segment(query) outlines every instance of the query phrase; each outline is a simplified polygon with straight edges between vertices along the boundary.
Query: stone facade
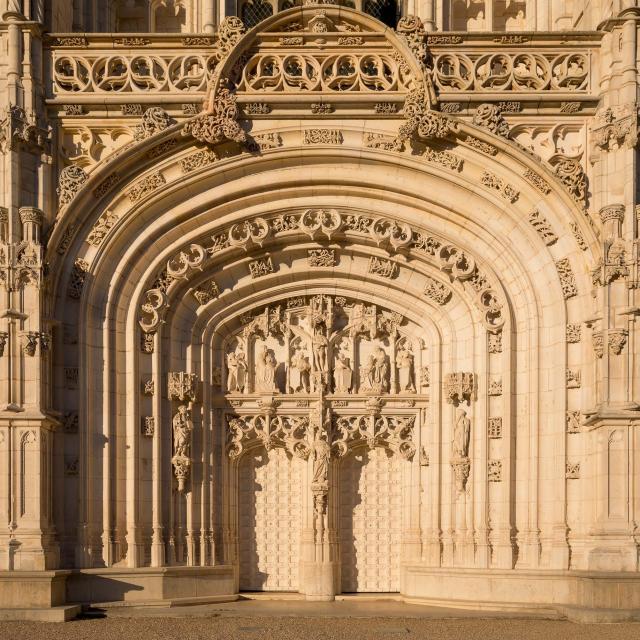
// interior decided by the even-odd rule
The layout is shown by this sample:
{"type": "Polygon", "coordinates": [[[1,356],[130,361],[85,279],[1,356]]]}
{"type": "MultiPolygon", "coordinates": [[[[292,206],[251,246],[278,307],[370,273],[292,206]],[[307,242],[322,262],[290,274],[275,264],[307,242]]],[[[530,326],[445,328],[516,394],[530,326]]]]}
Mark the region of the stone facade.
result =
{"type": "Polygon", "coordinates": [[[640,610],[639,536],[640,504],[640,387],[636,319],[640,313],[637,180],[637,35],[640,10],[635,1],[547,2],[472,0],[411,2],[400,17],[393,4],[240,3],[237,18],[216,2],[121,2],[108,14],[106,4],[0,1],[2,127],[0,131],[0,401],[0,602],[33,609],[115,600],[186,603],[235,598],[240,590],[298,591],[311,600],[331,600],[340,592],[398,592],[409,601],[478,608],[557,609],[579,620],[589,608],[615,620],[640,610]]]}

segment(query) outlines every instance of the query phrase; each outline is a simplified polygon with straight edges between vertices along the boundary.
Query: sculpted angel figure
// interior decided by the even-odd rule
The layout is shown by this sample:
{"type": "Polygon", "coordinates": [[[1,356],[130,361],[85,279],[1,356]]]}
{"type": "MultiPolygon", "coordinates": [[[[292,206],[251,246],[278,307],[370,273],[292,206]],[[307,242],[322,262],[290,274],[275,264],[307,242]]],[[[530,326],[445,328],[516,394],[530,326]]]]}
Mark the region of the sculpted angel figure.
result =
{"type": "Polygon", "coordinates": [[[467,458],[468,456],[470,439],[470,429],[471,423],[464,409],[458,408],[456,412],[456,420],[454,428],[454,434],[452,446],[453,450],[453,456],[457,458],[467,458]]]}
{"type": "Polygon", "coordinates": [[[191,413],[186,405],[180,405],[177,412],[173,418],[173,430],[174,452],[174,457],[190,457],[190,452],[191,434],[193,430],[193,424],[191,418],[191,413]]]}

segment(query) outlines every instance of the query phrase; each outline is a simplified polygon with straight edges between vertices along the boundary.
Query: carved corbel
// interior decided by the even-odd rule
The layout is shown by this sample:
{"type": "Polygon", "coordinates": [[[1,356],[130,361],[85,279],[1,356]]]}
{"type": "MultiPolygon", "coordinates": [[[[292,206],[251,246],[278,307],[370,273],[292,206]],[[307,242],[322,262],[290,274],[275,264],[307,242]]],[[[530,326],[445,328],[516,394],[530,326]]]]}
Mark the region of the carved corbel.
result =
{"type": "Polygon", "coordinates": [[[600,150],[606,152],[635,147],[638,142],[638,107],[635,102],[614,107],[608,107],[597,112],[594,119],[595,123],[591,130],[594,147],[600,150]]]}

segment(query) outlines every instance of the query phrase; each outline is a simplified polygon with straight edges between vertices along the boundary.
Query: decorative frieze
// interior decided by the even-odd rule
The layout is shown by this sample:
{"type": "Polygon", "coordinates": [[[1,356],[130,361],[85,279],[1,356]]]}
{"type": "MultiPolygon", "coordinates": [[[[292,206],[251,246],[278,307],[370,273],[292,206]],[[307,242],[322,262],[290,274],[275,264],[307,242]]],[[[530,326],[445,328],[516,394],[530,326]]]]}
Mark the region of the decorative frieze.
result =
{"type": "Polygon", "coordinates": [[[252,278],[255,279],[269,274],[274,273],[274,268],[272,260],[269,255],[268,257],[262,258],[249,262],[249,271],[252,278]]]}
{"type": "Polygon", "coordinates": [[[486,186],[497,191],[504,199],[512,203],[516,201],[519,197],[519,192],[512,186],[491,172],[485,170],[481,177],[481,183],[486,186]]]}
{"type": "Polygon", "coordinates": [[[121,105],[121,114],[124,116],[142,116],[144,112],[144,108],[142,104],[136,103],[130,103],[121,105]]]}
{"type": "Polygon", "coordinates": [[[102,198],[114,187],[120,182],[120,177],[117,173],[112,173],[104,179],[93,191],[94,198],[98,199],[102,198]]]}
{"type": "Polygon", "coordinates": [[[577,295],[578,293],[575,277],[569,260],[568,258],[564,258],[555,262],[556,267],[565,300],[577,295]]]}
{"type": "Polygon", "coordinates": [[[581,324],[573,324],[571,323],[566,325],[566,339],[568,343],[576,343],[580,342],[581,338],[581,324]]]}
{"type": "Polygon", "coordinates": [[[79,116],[84,114],[84,106],[79,104],[69,104],[64,107],[66,117],[67,116],[79,116]]]}
{"type": "Polygon", "coordinates": [[[383,258],[372,256],[369,261],[368,270],[368,274],[377,275],[386,278],[391,279],[396,277],[398,273],[398,266],[396,262],[383,258]]]}
{"type": "Polygon", "coordinates": [[[333,105],[326,103],[311,103],[311,113],[315,115],[325,115],[333,113],[334,109],[333,105]]]}
{"type": "Polygon", "coordinates": [[[489,418],[487,430],[487,434],[490,439],[502,439],[502,417],[493,417],[489,418]]]}
{"type": "Polygon", "coordinates": [[[580,473],[581,467],[580,462],[574,462],[566,461],[566,479],[580,479],[580,473]]]}
{"type": "Polygon", "coordinates": [[[74,263],[70,276],[67,292],[68,297],[75,299],[80,299],[89,268],[89,263],[85,260],[81,258],[77,258],[74,263]]]}
{"type": "Polygon", "coordinates": [[[164,109],[160,107],[151,107],[146,110],[142,116],[141,123],[135,127],[134,138],[137,141],[141,141],[151,137],[156,134],[168,128],[174,121],[164,109]]]}
{"type": "Polygon", "coordinates": [[[490,103],[486,103],[478,106],[473,118],[473,124],[483,128],[498,136],[509,138],[510,131],[508,123],[502,116],[502,112],[498,106],[490,103]]]}
{"type": "Polygon", "coordinates": [[[585,202],[587,194],[587,177],[580,163],[576,160],[566,158],[558,160],[554,167],[554,172],[576,202],[582,205],[585,202]]]}
{"type": "Polygon", "coordinates": [[[216,152],[210,149],[205,149],[190,154],[180,160],[180,165],[182,173],[189,173],[196,170],[213,164],[218,158],[216,152]]]}
{"type": "Polygon", "coordinates": [[[141,334],[141,338],[140,347],[142,352],[146,354],[151,354],[154,352],[155,336],[155,332],[146,332],[142,331],[141,334]]]}
{"type": "Polygon", "coordinates": [[[195,103],[184,103],[181,105],[182,113],[185,115],[190,116],[194,116],[200,114],[200,105],[195,103]]]}
{"type": "Polygon", "coordinates": [[[602,358],[604,354],[604,335],[602,331],[592,331],[592,346],[595,354],[598,358],[602,358]]]}
{"type": "Polygon", "coordinates": [[[155,418],[152,416],[143,416],[141,423],[141,435],[145,437],[153,437],[155,432],[155,418]]]}
{"type": "Polygon", "coordinates": [[[323,249],[314,249],[308,250],[308,265],[311,267],[332,267],[336,265],[336,259],[335,250],[321,248],[323,249]]]}
{"type": "Polygon", "coordinates": [[[450,299],[452,295],[451,289],[442,283],[428,276],[425,276],[426,282],[424,292],[424,294],[435,302],[440,305],[445,305],[450,299]]]}
{"type": "Polygon", "coordinates": [[[547,181],[534,171],[528,168],[522,176],[527,180],[539,191],[543,194],[547,195],[551,192],[551,188],[547,181]]]}
{"type": "Polygon", "coordinates": [[[133,205],[146,196],[152,193],[166,184],[166,180],[164,176],[161,172],[158,171],[146,176],[134,184],[136,185],[126,193],[133,205]]]}
{"type": "Polygon", "coordinates": [[[496,354],[502,352],[502,335],[501,331],[496,333],[488,333],[488,350],[490,354],[496,354]]]}
{"type": "Polygon", "coordinates": [[[254,102],[243,105],[243,109],[246,115],[268,115],[273,110],[269,104],[262,102],[254,102]]]}
{"type": "Polygon", "coordinates": [[[118,221],[118,215],[109,211],[107,211],[101,215],[92,228],[86,240],[87,243],[96,247],[100,246],[105,238],[118,221]]]}
{"type": "Polygon", "coordinates": [[[192,294],[201,306],[209,303],[210,301],[219,297],[220,291],[216,282],[212,279],[193,290],[192,294]]]}
{"type": "Polygon", "coordinates": [[[580,229],[577,223],[571,221],[570,226],[573,235],[579,247],[583,251],[585,251],[589,248],[580,229]]]}
{"type": "Polygon", "coordinates": [[[401,152],[405,146],[399,137],[373,133],[369,132],[365,132],[363,136],[363,145],[368,148],[381,149],[388,151],[392,151],[401,152]]]}
{"type": "Polygon", "coordinates": [[[566,369],[566,384],[568,389],[573,389],[580,388],[581,384],[581,372],[569,369],[566,369]]]}
{"type": "Polygon", "coordinates": [[[422,153],[422,157],[430,162],[441,165],[446,168],[455,171],[460,171],[463,166],[463,159],[453,153],[446,151],[442,151],[436,150],[430,147],[426,147],[422,153]]]}
{"type": "Polygon", "coordinates": [[[161,156],[174,151],[178,144],[178,140],[175,138],[171,138],[156,145],[149,150],[146,154],[148,159],[155,159],[161,157],[161,156]]]}
{"type": "Polygon", "coordinates": [[[488,460],[487,474],[487,478],[489,482],[497,483],[502,482],[502,460],[494,460],[488,460]]]}
{"type": "Polygon", "coordinates": [[[79,415],[77,411],[66,412],[63,416],[63,432],[71,434],[78,433],[79,429],[79,415]]]}
{"type": "Polygon", "coordinates": [[[64,367],[64,378],[65,388],[69,390],[75,390],[78,388],[79,380],[79,369],[76,367],[64,367]]]}
{"type": "Polygon", "coordinates": [[[537,209],[534,209],[529,215],[529,221],[543,241],[548,246],[554,244],[558,239],[547,220],[543,217],[537,209]]]}
{"type": "Polygon", "coordinates": [[[594,145],[604,151],[612,151],[622,148],[633,148],[638,143],[638,105],[633,103],[611,107],[607,107],[598,111],[595,116],[591,132],[594,145]]]}
{"type": "Polygon", "coordinates": [[[582,106],[580,102],[562,102],[560,105],[560,113],[567,114],[573,114],[577,113],[581,110],[581,106],[582,106]]]}
{"type": "Polygon", "coordinates": [[[451,114],[455,113],[459,113],[462,109],[461,103],[457,102],[445,102],[440,104],[441,112],[451,114]]]}
{"type": "Polygon", "coordinates": [[[620,355],[622,352],[627,342],[628,335],[628,331],[624,329],[608,329],[608,339],[609,353],[612,355],[620,355]]]}
{"type": "Polygon", "coordinates": [[[491,156],[496,156],[499,150],[494,146],[479,139],[473,136],[467,135],[465,139],[465,143],[469,146],[481,152],[491,156]]]}
{"type": "Polygon", "coordinates": [[[179,372],[168,372],[168,379],[167,392],[169,399],[181,402],[196,402],[198,395],[198,375],[181,371],[179,372]]]}
{"type": "Polygon", "coordinates": [[[59,206],[63,207],[69,204],[83,185],[87,181],[88,177],[85,171],[80,167],[75,165],[71,165],[63,168],[59,176],[57,191],[59,198],[59,206]]]}
{"type": "Polygon", "coordinates": [[[502,381],[501,377],[489,380],[488,393],[489,396],[501,396],[503,392],[502,381]]]}
{"type": "Polygon", "coordinates": [[[338,145],[342,144],[343,139],[341,130],[331,129],[305,129],[303,136],[303,144],[308,145],[338,145]]]}
{"type": "Polygon", "coordinates": [[[155,382],[153,379],[149,379],[142,382],[142,391],[143,395],[153,396],[155,393],[155,382]]]}
{"type": "Polygon", "coordinates": [[[458,372],[445,375],[444,384],[444,391],[447,402],[453,404],[457,404],[465,402],[470,403],[475,394],[476,382],[474,373],[466,372],[458,372]]]}
{"type": "Polygon", "coordinates": [[[566,413],[566,429],[567,433],[572,434],[581,433],[580,417],[581,416],[580,411],[568,410],[566,413]]]}
{"type": "Polygon", "coordinates": [[[391,102],[381,102],[374,104],[374,109],[375,113],[385,115],[396,114],[398,111],[398,107],[397,103],[391,102]]]}

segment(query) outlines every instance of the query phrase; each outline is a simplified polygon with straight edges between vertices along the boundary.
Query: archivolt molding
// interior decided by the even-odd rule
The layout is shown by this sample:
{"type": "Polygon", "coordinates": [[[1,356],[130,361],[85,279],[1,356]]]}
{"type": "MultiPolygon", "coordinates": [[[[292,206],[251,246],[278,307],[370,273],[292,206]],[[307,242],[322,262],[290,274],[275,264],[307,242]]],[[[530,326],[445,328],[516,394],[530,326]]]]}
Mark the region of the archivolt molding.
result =
{"type": "Polygon", "coordinates": [[[284,238],[291,239],[296,236],[305,235],[312,239],[322,236],[328,240],[334,239],[366,241],[386,250],[390,255],[398,254],[427,260],[449,276],[450,280],[464,283],[474,298],[476,305],[482,314],[485,327],[492,332],[498,332],[505,323],[504,304],[497,292],[497,287],[491,284],[472,256],[460,248],[421,230],[391,219],[320,209],[308,209],[301,212],[285,213],[267,220],[261,217],[234,224],[214,235],[206,245],[191,243],[168,260],[165,267],[157,276],[151,288],[146,291],[140,306],[139,325],[145,333],[155,332],[163,320],[163,315],[169,304],[169,296],[172,283],[208,267],[211,260],[229,265],[228,249],[239,249],[246,252],[256,246],[263,248],[269,239],[284,238]]]}

